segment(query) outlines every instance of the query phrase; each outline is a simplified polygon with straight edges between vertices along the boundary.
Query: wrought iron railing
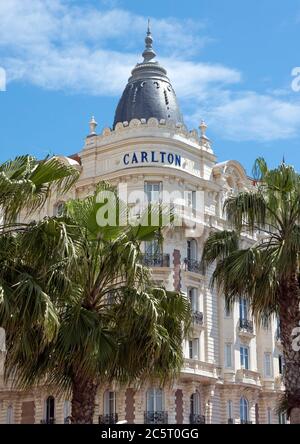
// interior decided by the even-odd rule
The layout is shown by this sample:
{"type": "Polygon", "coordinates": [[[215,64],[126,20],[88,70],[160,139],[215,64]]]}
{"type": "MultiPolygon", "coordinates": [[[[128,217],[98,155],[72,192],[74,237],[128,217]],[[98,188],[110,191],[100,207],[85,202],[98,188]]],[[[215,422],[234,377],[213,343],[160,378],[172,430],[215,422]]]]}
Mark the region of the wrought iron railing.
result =
{"type": "Polygon", "coordinates": [[[170,267],[170,255],[168,254],[144,254],[141,256],[141,260],[142,264],[148,267],[170,267]]]}
{"type": "Polygon", "coordinates": [[[204,415],[194,414],[190,414],[190,424],[205,424],[206,422],[205,416],[204,415]]]}
{"type": "Polygon", "coordinates": [[[164,411],[158,411],[150,412],[148,411],[144,413],[144,423],[147,424],[168,424],[168,413],[164,411]]]}
{"type": "Polygon", "coordinates": [[[253,334],[254,330],[254,326],[253,321],[252,321],[248,319],[240,319],[240,329],[241,331],[245,331],[249,333],[253,334]]]}
{"type": "Polygon", "coordinates": [[[116,424],[118,421],[118,414],[116,413],[110,413],[112,414],[108,414],[100,415],[98,418],[98,423],[101,424],[116,424]]]}
{"type": "Polygon", "coordinates": [[[184,261],[185,267],[185,271],[188,271],[201,274],[203,273],[203,269],[200,262],[196,260],[188,259],[186,258],[184,261]]]}
{"type": "Polygon", "coordinates": [[[193,311],[192,317],[193,319],[193,323],[199,325],[203,325],[204,316],[202,312],[197,311],[193,311]]]}
{"type": "Polygon", "coordinates": [[[56,423],[56,419],[54,418],[47,418],[49,419],[44,419],[39,422],[42,424],[51,424],[51,425],[56,423]]]}

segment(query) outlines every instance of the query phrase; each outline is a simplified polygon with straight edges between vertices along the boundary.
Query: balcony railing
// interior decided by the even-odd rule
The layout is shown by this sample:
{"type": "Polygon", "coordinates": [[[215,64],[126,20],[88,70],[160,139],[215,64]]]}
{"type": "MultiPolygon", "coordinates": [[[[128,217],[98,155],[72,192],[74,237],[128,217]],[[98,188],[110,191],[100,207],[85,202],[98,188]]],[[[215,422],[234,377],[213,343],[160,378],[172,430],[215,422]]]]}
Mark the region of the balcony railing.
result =
{"type": "Polygon", "coordinates": [[[101,424],[116,424],[118,421],[118,414],[116,413],[110,413],[112,414],[108,414],[100,415],[98,418],[98,423],[101,424]]]}
{"type": "Polygon", "coordinates": [[[168,413],[163,411],[156,411],[152,412],[145,412],[144,415],[144,423],[147,424],[168,424],[168,413]]]}
{"type": "Polygon", "coordinates": [[[141,261],[144,266],[151,267],[170,267],[170,255],[168,254],[145,254],[141,256],[141,261]]]}
{"type": "Polygon", "coordinates": [[[190,424],[204,424],[206,423],[205,416],[197,414],[190,414],[190,424]]]}
{"type": "Polygon", "coordinates": [[[230,418],[228,418],[228,424],[234,424],[234,419],[230,418]]]}
{"type": "Polygon", "coordinates": [[[246,420],[242,420],[241,419],[240,424],[246,425],[250,425],[254,423],[251,421],[246,420]]]}
{"type": "Polygon", "coordinates": [[[184,261],[185,267],[185,271],[187,271],[202,274],[202,267],[200,262],[196,260],[188,259],[186,258],[184,261]]]}
{"type": "Polygon", "coordinates": [[[253,334],[254,330],[254,326],[253,321],[252,321],[248,319],[240,319],[240,331],[244,331],[248,333],[253,334]]]}
{"type": "Polygon", "coordinates": [[[193,311],[192,318],[193,319],[193,323],[199,325],[203,325],[203,321],[204,317],[202,312],[197,311],[193,311]]]}
{"type": "Polygon", "coordinates": [[[44,419],[39,422],[42,424],[51,424],[51,425],[55,424],[56,420],[55,418],[47,418],[49,419],[44,419]]]}

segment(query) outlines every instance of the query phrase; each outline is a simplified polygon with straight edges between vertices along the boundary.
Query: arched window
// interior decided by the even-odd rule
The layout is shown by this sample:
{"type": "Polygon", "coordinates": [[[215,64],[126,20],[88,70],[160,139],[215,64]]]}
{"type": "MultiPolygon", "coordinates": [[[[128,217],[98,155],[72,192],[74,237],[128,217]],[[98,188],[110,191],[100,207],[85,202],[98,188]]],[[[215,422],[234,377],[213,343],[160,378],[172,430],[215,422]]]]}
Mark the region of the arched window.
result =
{"type": "Polygon", "coordinates": [[[13,408],[10,404],[7,409],[6,416],[6,424],[13,424],[14,422],[14,413],[13,408]]]}
{"type": "Polygon", "coordinates": [[[244,397],[243,396],[240,400],[240,419],[242,424],[247,424],[245,423],[249,422],[249,405],[248,400],[244,397]]]}
{"type": "Polygon", "coordinates": [[[201,408],[200,405],[200,397],[199,392],[196,392],[192,394],[190,398],[190,413],[194,415],[200,415],[201,408]]]}
{"type": "Polygon", "coordinates": [[[228,400],[227,403],[227,411],[228,423],[233,423],[233,404],[232,400],[228,400]]]}
{"type": "Polygon", "coordinates": [[[116,391],[107,390],[104,392],[103,399],[103,415],[99,415],[99,423],[102,424],[113,424],[117,423],[118,419],[117,407],[116,402],[116,391]]]}
{"type": "Polygon", "coordinates": [[[66,424],[70,423],[71,409],[71,402],[69,400],[65,400],[64,403],[64,423],[66,424]]]}
{"type": "Polygon", "coordinates": [[[54,424],[55,422],[55,400],[53,396],[49,396],[46,400],[45,411],[45,420],[46,424],[54,424]]]}
{"type": "Polygon", "coordinates": [[[167,414],[164,410],[164,393],[162,389],[158,388],[149,388],[146,394],[146,401],[145,424],[168,424],[168,419],[167,414]]]}
{"type": "Polygon", "coordinates": [[[164,410],[164,397],[163,390],[158,388],[149,388],[147,392],[147,411],[149,412],[160,411],[160,412],[164,410]]]}
{"type": "Polygon", "coordinates": [[[65,203],[61,201],[59,202],[57,202],[54,207],[54,216],[57,217],[62,216],[64,211],[65,205],[65,203]]]}

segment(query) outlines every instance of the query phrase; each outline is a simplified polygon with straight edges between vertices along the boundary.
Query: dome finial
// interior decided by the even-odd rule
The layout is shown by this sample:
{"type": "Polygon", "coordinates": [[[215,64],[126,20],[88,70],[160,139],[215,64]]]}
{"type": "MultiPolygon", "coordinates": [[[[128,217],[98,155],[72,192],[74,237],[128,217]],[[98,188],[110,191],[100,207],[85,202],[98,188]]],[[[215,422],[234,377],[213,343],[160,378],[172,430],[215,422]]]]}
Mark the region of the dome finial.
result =
{"type": "Polygon", "coordinates": [[[89,135],[91,136],[96,135],[96,128],[98,124],[97,123],[94,116],[93,115],[89,123],[90,130],[90,134],[89,135]]]}
{"type": "Polygon", "coordinates": [[[157,56],[152,46],[153,40],[150,27],[150,19],[148,18],[147,34],[145,40],[145,49],[142,55],[144,58],[144,63],[150,61],[157,56]]]}

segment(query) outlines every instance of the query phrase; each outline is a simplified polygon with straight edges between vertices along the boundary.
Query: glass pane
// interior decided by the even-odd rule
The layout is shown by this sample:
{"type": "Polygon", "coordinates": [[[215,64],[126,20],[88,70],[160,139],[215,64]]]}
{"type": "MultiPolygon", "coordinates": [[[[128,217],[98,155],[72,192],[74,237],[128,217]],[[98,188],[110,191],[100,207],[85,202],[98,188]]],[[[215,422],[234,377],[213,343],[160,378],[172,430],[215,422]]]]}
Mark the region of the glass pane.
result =
{"type": "Polygon", "coordinates": [[[150,412],[154,412],[154,389],[149,389],[147,393],[147,411],[150,412]]]}
{"type": "Polygon", "coordinates": [[[161,389],[157,389],[156,392],[156,397],[155,402],[156,400],[155,410],[158,411],[163,411],[163,393],[161,389]]]}
{"type": "Polygon", "coordinates": [[[193,341],[189,341],[189,358],[192,359],[193,359],[193,341]]]}
{"type": "Polygon", "coordinates": [[[46,403],[46,420],[48,421],[52,421],[50,420],[54,419],[55,405],[55,401],[53,397],[51,396],[47,398],[46,403]]]}
{"type": "Polygon", "coordinates": [[[13,407],[11,406],[10,405],[7,409],[7,414],[6,423],[9,424],[13,424],[13,407]]]}
{"type": "Polygon", "coordinates": [[[232,413],[232,401],[230,401],[232,400],[228,401],[227,405],[228,413],[228,417],[229,419],[233,418],[232,413]]]}
{"type": "Polygon", "coordinates": [[[232,350],[231,348],[231,344],[226,344],[225,349],[225,364],[227,368],[228,368],[232,367],[231,350],[232,350]]]}

